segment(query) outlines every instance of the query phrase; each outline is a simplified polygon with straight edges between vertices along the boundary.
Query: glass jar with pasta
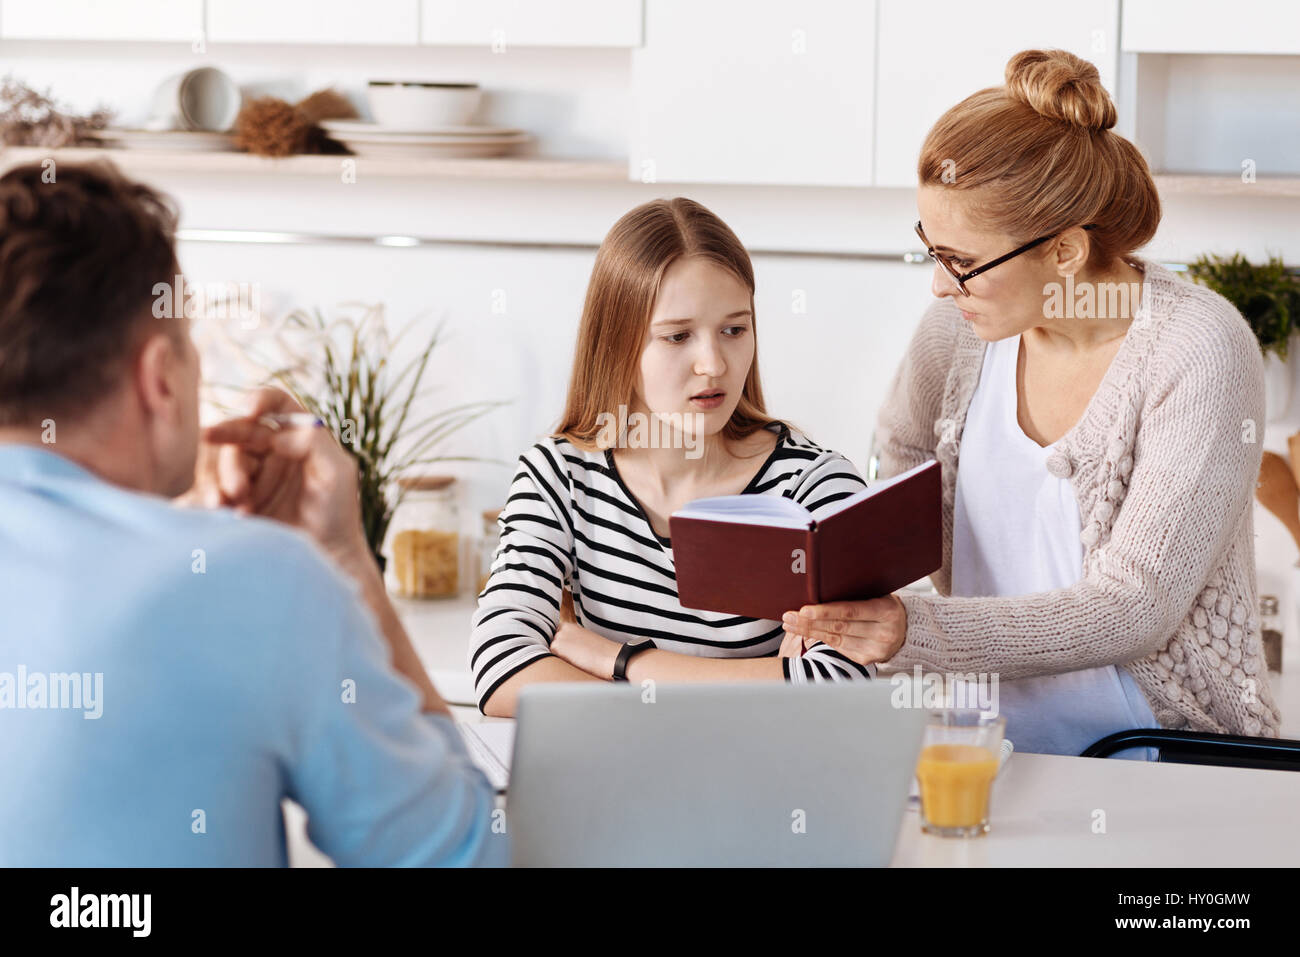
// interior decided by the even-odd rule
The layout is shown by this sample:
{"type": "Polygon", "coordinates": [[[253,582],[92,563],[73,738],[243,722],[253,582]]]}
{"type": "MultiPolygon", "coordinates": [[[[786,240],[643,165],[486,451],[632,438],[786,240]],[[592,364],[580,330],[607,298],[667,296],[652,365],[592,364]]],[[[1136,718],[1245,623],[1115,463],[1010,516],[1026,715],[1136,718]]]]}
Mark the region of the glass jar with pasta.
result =
{"type": "Polygon", "coordinates": [[[460,545],[460,522],[456,499],[455,479],[450,476],[406,476],[397,480],[402,496],[389,528],[385,550],[387,559],[386,578],[390,593],[405,598],[427,599],[456,597],[459,587],[460,545]]]}

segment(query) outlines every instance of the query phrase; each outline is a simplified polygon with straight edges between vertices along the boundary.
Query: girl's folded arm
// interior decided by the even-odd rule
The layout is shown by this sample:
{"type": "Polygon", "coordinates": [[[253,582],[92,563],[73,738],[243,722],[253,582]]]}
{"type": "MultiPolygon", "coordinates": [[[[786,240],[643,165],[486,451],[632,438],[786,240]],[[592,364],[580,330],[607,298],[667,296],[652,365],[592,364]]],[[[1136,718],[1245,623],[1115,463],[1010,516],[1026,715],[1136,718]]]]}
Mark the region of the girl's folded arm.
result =
{"type": "Polygon", "coordinates": [[[489,577],[472,620],[469,660],[481,711],[494,716],[513,716],[518,689],[534,681],[584,680],[589,676],[553,655],[549,648],[559,622],[563,590],[573,573],[573,529],[565,504],[569,498],[562,461],[551,442],[535,445],[522,455],[501,518],[501,538],[489,577]]]}

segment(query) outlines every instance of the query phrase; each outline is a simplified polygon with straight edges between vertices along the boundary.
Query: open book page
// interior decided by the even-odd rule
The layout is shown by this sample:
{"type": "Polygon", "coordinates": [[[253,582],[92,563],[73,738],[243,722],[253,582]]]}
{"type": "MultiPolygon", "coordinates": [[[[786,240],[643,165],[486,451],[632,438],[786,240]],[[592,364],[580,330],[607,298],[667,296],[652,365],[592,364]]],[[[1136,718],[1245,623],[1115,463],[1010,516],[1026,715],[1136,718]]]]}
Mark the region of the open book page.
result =
{"type": "Polygon", "coordinates": [[[471,759],[485,774],[495,790],[504,792],[508,782],[516,725],[513,720],[484,722],[457,722],[457,727],[465,743],[471,759]]]}
{"type": "MultiPolygon", "coordinates": [[[[740,523],[785,528],[810,528],[813,521],[811,513],[800,504],[782,496],[770,495],[745,494],[702,498],[690,503],[673,513],[676,517],[740,523]]],[[[842,512],[921,472],[932,464],[931,460],[892,478],[875,482],[869,487],[836,503],[821,513],[822,520],[842,512]]]]}
{"type": "Polygon", "coordinates": [[[790,499],[779,495],[746,494],[697,499],[673,513],[674,517],[730,522],[785,528],[809,528],[813,518],[806,508],[790,499]]]}

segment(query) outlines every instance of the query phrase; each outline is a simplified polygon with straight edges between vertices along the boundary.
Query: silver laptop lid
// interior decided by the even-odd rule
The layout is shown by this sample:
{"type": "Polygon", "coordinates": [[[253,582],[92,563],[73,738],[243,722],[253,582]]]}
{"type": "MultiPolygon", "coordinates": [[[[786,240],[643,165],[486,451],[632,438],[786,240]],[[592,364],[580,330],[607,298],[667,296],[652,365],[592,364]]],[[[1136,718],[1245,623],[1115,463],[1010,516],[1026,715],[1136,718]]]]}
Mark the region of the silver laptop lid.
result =
{"type": "Polygon", "coordinates": [[[537,684],[521,691],[506,818],[517,866],[887,865],[891,857],[920,747],[925,710],[892,707],[888,681],[834,685],[795,686],[777,682],[712,685],[537,684]]]}

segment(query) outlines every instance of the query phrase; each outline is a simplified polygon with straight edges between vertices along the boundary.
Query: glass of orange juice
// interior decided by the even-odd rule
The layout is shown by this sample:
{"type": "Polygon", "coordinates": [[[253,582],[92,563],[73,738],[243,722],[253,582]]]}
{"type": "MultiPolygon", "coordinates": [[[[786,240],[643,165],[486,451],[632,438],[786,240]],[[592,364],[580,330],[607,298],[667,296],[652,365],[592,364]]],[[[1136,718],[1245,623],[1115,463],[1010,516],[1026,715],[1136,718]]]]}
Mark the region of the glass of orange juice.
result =
{"type": "Polygon", "coordinates": [[[919,787],[922,828],[927,833],[950,837],[972,837],[987,833],[991,788],[999,767],[999,759],[1005,728],[1005,718],[980,709],[940,708],[929,715],[916,772],[919,787]]]}

